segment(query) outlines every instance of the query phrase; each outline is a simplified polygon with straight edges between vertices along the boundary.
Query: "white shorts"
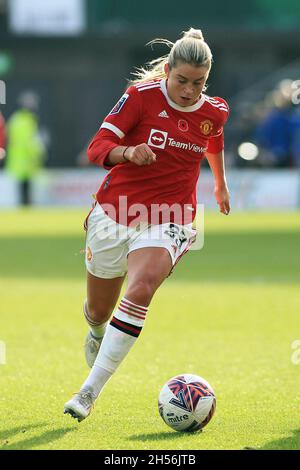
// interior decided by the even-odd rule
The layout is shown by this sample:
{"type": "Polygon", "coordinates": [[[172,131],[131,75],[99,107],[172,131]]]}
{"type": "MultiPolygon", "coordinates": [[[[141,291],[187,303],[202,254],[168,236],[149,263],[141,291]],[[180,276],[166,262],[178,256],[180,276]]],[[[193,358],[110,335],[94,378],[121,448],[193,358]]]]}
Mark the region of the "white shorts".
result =
{"type": "Polygon", "coordinates": [[[140,248],[151,247],[163,247],[167,249],[170,255],[172,262],[172,268],[171,272],[179,260],[189,249],[196,238],[196,231],[191,224],[185,225],[180,225],[172,223],[166,223],[161,225],[139,224],[135,227],[128,227],[117,223],[106,214],[98,202],[86,220],[87,235],[86,240],[86,254],[85,258],[87,270],[93,275],[97,277],[109,279],[124,276],[127,272],[127,257],[129,253],[140,248]]]}

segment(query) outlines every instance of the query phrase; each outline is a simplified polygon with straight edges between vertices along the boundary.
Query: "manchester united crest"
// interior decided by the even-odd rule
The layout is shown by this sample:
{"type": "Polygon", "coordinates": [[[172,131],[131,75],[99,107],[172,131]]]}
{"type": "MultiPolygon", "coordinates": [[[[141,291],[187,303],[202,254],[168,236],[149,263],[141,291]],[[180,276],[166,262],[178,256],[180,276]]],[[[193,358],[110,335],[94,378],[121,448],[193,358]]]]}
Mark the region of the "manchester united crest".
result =
{"type": "Polygon", "coordinates": [[[91,250],[89,246],[87,248],[86,256],[87,254],[87,259],[89,262],[92,261],[93,255],[91,250]]]}
{"type": "Polygon", "coordinates": [[[200,123],[200,128],[203,134],[205,135],[209,135],[211,132],[213,128],[213,124],[212,121],[208,120],[205,120],[200,123]]]}

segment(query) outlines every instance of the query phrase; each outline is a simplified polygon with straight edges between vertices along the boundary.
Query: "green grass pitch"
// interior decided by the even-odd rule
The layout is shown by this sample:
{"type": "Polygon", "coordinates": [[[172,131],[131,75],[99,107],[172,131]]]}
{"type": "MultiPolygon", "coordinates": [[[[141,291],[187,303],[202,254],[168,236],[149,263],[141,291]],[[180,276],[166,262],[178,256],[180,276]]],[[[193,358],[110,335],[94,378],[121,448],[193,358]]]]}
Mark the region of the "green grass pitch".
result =
{"type": "Polygon", "coordinates": [[[88,373],[83,354],[83,343],[87,330],[81,310],[85,295],[84,236],[81,225],[84,214],[81,210],[28,209],[1,213],[0,248],[0,339],[6,346],[6,364],[0,365],[0,449],[149,449],[187,450],[192,449],[300,449],[300,365],[294,364],[292,343],[300,337],[300,213],[282,214],[232,213],[228,218],[216,213],[205,215],[205,244],[202,250],[189,252],[154,297],[143,332],[129,355],[103,391],[91,416],[80,424],[63,414],[63,405],[78,388],[88,373]],[[181,373],[195,373],[207,379],[215,390],[217,398],[217,413],[202,433],[186,434],[173,431],[160,419],[157,408],[157,399],[160,389],[168,378],[181,373]]]}

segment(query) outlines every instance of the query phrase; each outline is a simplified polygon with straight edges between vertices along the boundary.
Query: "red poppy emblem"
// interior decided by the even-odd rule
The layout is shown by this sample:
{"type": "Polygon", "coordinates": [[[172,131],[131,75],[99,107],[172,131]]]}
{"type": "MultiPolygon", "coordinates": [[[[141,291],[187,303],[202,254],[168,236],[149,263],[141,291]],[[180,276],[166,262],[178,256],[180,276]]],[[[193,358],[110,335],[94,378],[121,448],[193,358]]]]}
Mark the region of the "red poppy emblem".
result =
{"type": "Polygon", "coordinates": [[[189,129],[188,122],[185,120],[182,119],[178,121],[178,126],[179,130],[181,130],[183,132],[189,131],[187,130],[189,129]]]}

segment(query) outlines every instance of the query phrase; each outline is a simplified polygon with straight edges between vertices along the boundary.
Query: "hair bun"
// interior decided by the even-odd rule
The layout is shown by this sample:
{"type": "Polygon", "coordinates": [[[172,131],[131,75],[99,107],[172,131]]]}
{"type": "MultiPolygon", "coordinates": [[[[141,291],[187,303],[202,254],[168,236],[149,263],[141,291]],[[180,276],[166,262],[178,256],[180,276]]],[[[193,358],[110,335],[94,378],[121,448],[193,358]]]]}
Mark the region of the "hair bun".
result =
{"type": "Polygon", "coordinates": [[[185,31],[183,32],[184,36],[182,37],[187,38],[193,38],[201,40],[204,40],[204,38],[201,30],[199,29],[190,28],[189,31],[185,31]]]}

